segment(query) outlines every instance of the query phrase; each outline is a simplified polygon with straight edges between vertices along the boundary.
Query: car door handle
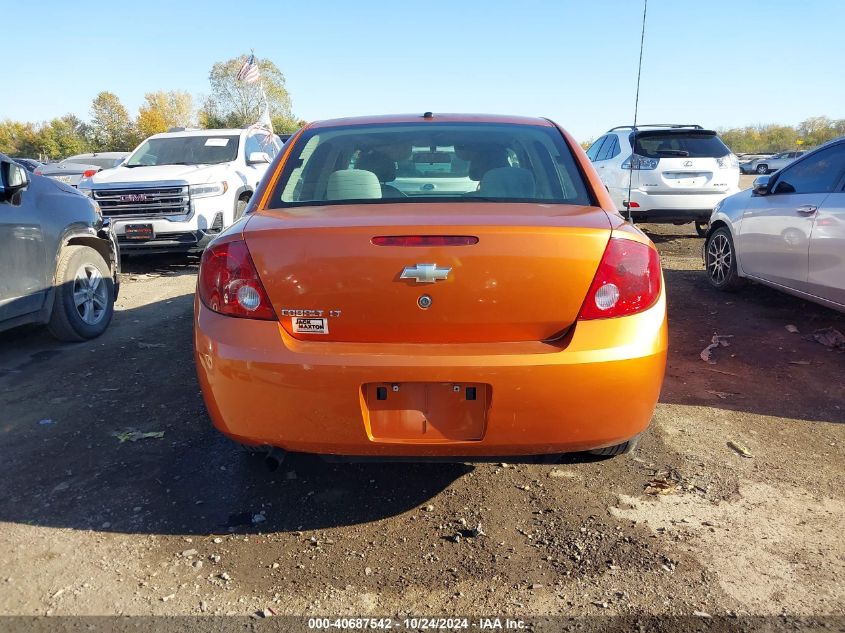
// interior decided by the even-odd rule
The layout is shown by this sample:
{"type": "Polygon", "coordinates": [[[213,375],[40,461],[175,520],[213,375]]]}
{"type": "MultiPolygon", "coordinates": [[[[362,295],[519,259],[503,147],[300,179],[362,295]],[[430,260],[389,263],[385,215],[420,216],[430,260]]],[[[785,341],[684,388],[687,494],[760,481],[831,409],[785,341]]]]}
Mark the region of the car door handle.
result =
{"type": "Polygon", "coordinates": [[[813,205],[801,205],[796,210],[799,214],[806,215],[812,215],[817,211],[817,207],[813,205]]]}

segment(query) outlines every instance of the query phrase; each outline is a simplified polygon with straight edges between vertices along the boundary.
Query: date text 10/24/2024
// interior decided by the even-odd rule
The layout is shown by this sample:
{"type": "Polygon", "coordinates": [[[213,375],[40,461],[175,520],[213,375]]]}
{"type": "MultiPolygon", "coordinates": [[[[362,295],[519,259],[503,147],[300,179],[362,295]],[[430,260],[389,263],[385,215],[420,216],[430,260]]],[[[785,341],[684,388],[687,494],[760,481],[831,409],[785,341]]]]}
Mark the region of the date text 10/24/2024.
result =
{"type": "Polygon", "coordinates": [[[383,618],[366,618],[345,617],[341,618],[308,618],[308,628],[317,630],[324,629],[360,630],[371,629],[377,630],[406,629],[417,631],[428,630],[523,630],[527,628],[526,621],[519,619],[493,617],[471,618],[453,617],[409,617],[401,619],[383,618]]]}

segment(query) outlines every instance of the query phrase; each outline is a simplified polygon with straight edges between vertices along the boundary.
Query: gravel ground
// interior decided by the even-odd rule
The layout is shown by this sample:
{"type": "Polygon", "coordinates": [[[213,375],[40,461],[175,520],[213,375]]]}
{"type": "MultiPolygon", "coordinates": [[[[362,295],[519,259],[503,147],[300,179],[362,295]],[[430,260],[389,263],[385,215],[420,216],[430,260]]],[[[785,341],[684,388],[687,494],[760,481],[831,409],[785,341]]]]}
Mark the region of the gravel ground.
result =
{"type": "Polygon", "coordinates": [[[700,263],[701,241],[689,226],[645,226],[661,251],[668,290],[671,346],[665,386],[652,425],[633,456],[600,461],[572,455],[558,464],[332,464],[296,455],[274,473],[211,429],[198,391],[191,352],[191,319],[196,263],[166,258],[128,260],[114,322],[102,339],[76,345],[59,345],[38,329],[0,334],[0,590],[0,613],[34,615],[172,614],[251,614],[269,607],[279,614],[419,615],[485,613],[514,616],[599,614],[838,615],[845,613],[845,457],[845,354],[828,350],[812,338],[813,331],[830,326],[845,332],[845,316],[756,285],[730,296],[708,288],[700,263]],[[708,365],[699,355],[715,333],[733,336],[708,365]]]}

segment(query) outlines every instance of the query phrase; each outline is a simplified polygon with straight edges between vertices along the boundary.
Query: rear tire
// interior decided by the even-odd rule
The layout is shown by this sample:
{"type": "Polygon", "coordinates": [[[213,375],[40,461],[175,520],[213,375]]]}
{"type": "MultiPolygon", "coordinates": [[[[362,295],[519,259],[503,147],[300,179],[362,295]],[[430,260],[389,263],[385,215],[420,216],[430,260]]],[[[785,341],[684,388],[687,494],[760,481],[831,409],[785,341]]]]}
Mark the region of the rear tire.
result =
{"type": "Polygon", "coordinates": [[[611,457],[631,453],[639,442],[639,435],[625,442],[616,445],[587,451],[588,454],[606,457],[611,457]]]}
{"type": "Polygon", "coordinates": [[[737,272],[736,251],[729,229],[723,226],[714,231],[707,240],[705,244],[705,262],[708,281],[715,288],[725,291],[732,291],[737,289],[742,285],[742,281],[737,272]]]}
{"type": "Polygon", "coordinates": [[[766,165],[758,165],[755,170],[757,174],[764,175],[768,173],[768,166],[766,165]]]}
{"type": "Polygon", "coordinates": [[[709,228],[709,221],[702,222],[697,220],[695,223],[695,227],[697,234],[701,237],[705,237],[709,228]]]}
{"type": "Polygon", "coordinates": [[[104,332],[112,319],[115,294],[114,282],[108,265],[97,251],[87,246],[73,245],[64,248],[61,253],[57,267],[54,303],[48,327],[51,334],[56,338],[63,341],[81,341],[95,338],[104,332]]]}

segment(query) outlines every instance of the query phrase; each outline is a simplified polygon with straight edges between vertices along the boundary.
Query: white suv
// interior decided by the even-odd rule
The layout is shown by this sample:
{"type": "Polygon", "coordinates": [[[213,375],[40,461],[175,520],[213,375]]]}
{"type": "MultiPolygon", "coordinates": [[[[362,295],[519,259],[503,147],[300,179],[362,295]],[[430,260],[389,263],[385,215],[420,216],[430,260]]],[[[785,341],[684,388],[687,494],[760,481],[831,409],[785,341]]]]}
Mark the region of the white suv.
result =
{"type": "Polygon", "coordinates": [[[194,252],[203,249],[212,238],[242,215],[249,200],[281,146],[279,138],[260,128],[242,129],[182,130],[153,135],[144,141],[120,166],[97,174],[80,182],[78,189],[99,203],[104,216],[110,218],[112,229],[117,235],[122,253],[143,252],[194,252]]]}
{"type": "Polygon", "coordinates": [[[658,124],[660,125],[622,126],[613,128],[591,145],[587,153],[617,207],[624,216],[642,222],[682,224],[695,221],[697,233],[704,236],[712,210],[722,199],[739,191],[739,162],[714,131],[705,130],[699,125],[658,124]]]}

